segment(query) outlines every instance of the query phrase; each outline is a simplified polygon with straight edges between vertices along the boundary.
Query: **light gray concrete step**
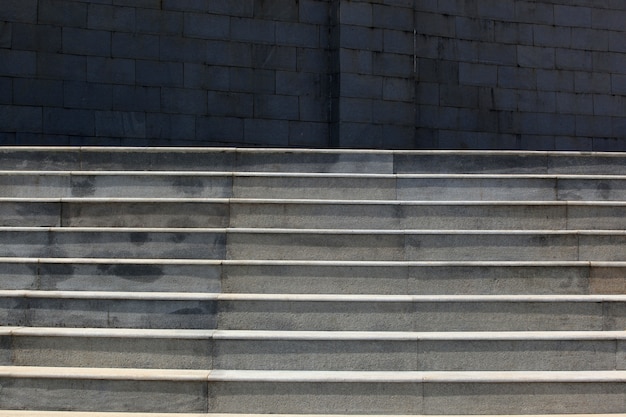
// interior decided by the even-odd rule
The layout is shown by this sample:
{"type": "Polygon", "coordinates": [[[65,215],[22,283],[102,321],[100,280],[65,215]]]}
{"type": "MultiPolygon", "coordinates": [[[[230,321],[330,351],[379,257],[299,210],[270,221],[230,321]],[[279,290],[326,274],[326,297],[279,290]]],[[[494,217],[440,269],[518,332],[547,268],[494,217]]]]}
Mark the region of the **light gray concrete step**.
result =
{"type": "Polygon", "coordinates": [[[192,227],[196,228],[225,227],[254,228],[393,229],[548,229],[560,230],[603,229],[613,230],[626,229],[626,202],[493,201],[489,202],[465,201],[428,201],[320,200],[257,199],[206,199],[184,198],[177,199],[89,198],[0,198],[0,226],[135,227],[192,227]]]}
{"type": "Polygon", "coordinates": [[[70,258],[0,258],[0,289],[18,289],[84,291],[129,291],[261,293],[410,294],[626,294],[626,262],[585,262],[581,261],[561,262],[470,262],[403,262],[279,261],[152,259],[70,258]]]}
{"type": "Polygon", "coordinates": [[[475,261],[479,260],[526,261],[620,261],[624,260],[623,246],[626,242],[626,230],[607,231],[484,230],[345,230],[311,229],[243,229],[228,229],[227,259],[337,260],[412,261],[475,261]]]}
{"type": "Polygon", "coordinates": [[[290,370],[359,371],[537,371],[626,370],[626,332],[442,332],[436,333],[394,332],[336,332],[185,330],[174,329],[166,330],[57,328],[6,328],[0,328],[0,366],[27,366],[110,367],[126,368],[175,369],[290,370]]]}
{"type": "Polygon", "coordinates": [[[225,229],[180,229],[176,228],[158,229],[126,228],[43,228],[36,227],[15,228],[0,228],[0,256],[9,257],[74,257],[97,258],[101,257],[118,258],[172,258],[225,259],[226,240],[225,229]]]}
{"type": "Polygon", "coordinates": [[[0,327],[0,365],[29,366],[51,366],[131,368],[160,369],[213,369],[213,330],[149,329],[123,328],[55,328],[27,327],[0,327]]]}
{"type": "Polygon", "coordinates": [[[222,291],[230,293],[296,293],[377,294],[607,294],[626,294],[626,264],[617,262],[602,263],[570,262],[376,262],[267,261],[225,261],[222,266],[222,291]]]}
{"type": "Polygon", "coordinates": [[[551,231],[547,230],[354,230],[317,229],[173,228],[82,228],[0,227],[0,257],[121,258],[159,258],[261,260],[333,260],[356,261],[607,261],[624,261],[623,246],[626,242],[626,230],[551,231]]]}
{"type": "Polygon", "coordinates": [[[230,226],[244,228],[263,228],[392,229],[550,229],[558,230],[601,229],[626,229],[626,202],[539,202],[503,201],[482,202],[470,201],[362,201],[338,200],[334,201],[312,200],[261,200],[231,199],[230,204],[230,226]]]}
{"type": "Polygon", "coordinates": [[[169,328],[192,329],[211,329],[217,326],[217,295],[209,293],[158,293],[74,291],[40,291],[0,290],[0,319],[2,323],[11,326],[60,327],[99,327],[148,329],[169,328]]]}
{"type": "Polygon", "coordinates": [[[222,294],[218,296],[218,328],[228,330],[318,330],[335,331],[339,330],[366,331],[549,331],[583,331],[622,330],[626,324],[626,303],[622,295],[608,296],[547,296],[535,295],[505,296],[501,295],[489,296],[438,295],[418,296],[322,295],[222,294]]]}
{"type": "Polygon", "coordinates": [[[61,327],[180,328],[243,330],[405,331],[585,331],[622,330],[626,325],[626,299],[624,295],[580,296],[537,295],[503,296],[474,295],[470,296],[436,295],[425,296],[256,294],[162,293],[71,291],[1,290],[0,294],[0,319],[7,326],[61,327]]]}
{"type": "Polygon", "coordinates": [[[393,173],[393,153],[386,151],[379,152],[364,150],[338,151],[334,150],[239,148],[170,148],[92,147],[18,148],[4,147],[0,155],[0,169],[86,170],[153,170],[232,171],[329,172],[393,173]]]}
{"type": "Polygon", "coordinates": [[[575,152],[478,151],[412,151],[312,149],[178,148],[53,147],[3,147],[0,153],[0,170],[34,169],[53,170],[152,170],[239,171],[316,172],[352,172],[389,174],[396,173],[523,173],[546,174],[554,173],[569,174],[626,174],[626,154],[620,153],[575,152]]]}
{"type": "MultiPolygon", "coordinates": [[[[61,416],[78,417],[208,417],[263,417],[267,414],[255,414],[247,413],[243,414],[229,413],[203,413],[199,414],[195,413],[140,413],[106,412],[105,413],[95,412],[41,411],[19,410],[0,410],[0,417],[57,417],[61,416]]],[[[352,414],[347,415],[341,414],[273,414],[277,417],[374,417],[388,417],[392,415],[352,414]]],[[[527,414],[523,417],[615,417],[616,414],[538,414],[531,415],[527,414]]],[[[475,415],[478,417],[522,417],[522,415],[497,414],[499,415],[490,414],[492,415],[475,415]]],[[[426,417],[425,415],[412,414],[412,415],[404,415],[392,414],[396,417],[426,417]]],[[[441,415],[429,415],[428,417],[445,417],[441,415]]],[[[446,417],[460,417],[460,415],[446,415],[446,417]]]]}
{"type": "Polygon", "coordinates": [[[626,199],[626,175],[464,174],[392,174],[239,172],[145,171],[0,171],[0,189],[2,197],[65,198],[71,197],[188,198],[255,198],[388,200],[414,201],[418,200],[435,201],[449,200],[456,201],[524,200],[539,201],[570,200],[613,201],[626,199]]]}
{"type": "Polygon", "coordinates": [[[90,258],[0,258],[0,288],[10,290],[30,289],[41,290],[101,291],[182,292],[180,291],[215,293],[220,292],[222,277],[222,260],[148,259],[90,258]]]}
{"type": "MultiPolygon", "coordinates": [[[[208,417],[206,413],[137,413],[115,412],[97,412],[91,411],[87,412],[73,411],[45,411],[23,410],[0,410],[0,417],[57,417],[61,416],[76,417],[208,417]]],[[[594,416],[583,416],[586,417],[606,417],[601,415],[596,415],[594,416]]],[[[218,414],[213,414],[214,417],[218,417],[218,414]]],[[[221,417],[229,417],[224,415],[221,417]]],[[[229,416],[233,417],[237,416],[229,416]]]]}
{"type": "Polygon", "coordinates": [[[623,411],[625,371],[565,372],[340,372],[306,371],[151,370],[87,368],[0,367],[3,394],[0,404],[3,408],[55,409],[114,411],[126,406],[126,411],[249,413],[294,413],[305,409],[310,413],[435,414],[528,413],[615,413],[623,411]]]}

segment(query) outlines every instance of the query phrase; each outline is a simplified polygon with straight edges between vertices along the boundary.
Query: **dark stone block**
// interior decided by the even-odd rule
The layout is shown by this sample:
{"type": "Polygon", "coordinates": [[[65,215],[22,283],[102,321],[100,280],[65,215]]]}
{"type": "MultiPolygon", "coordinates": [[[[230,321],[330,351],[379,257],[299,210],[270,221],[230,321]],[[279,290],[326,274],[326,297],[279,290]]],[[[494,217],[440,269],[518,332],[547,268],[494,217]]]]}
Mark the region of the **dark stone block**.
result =
{"type": "Polygon", "coordinates": [[[22,79],[18,78],[13,80],[14,90],[14,103],[18,105],[44,106],[57,107],[63,107],[63,82],[55,80],[22,79]]]}
{"type": "Polygon", "coordinates": [[[160,98],[161,92],[159,87],[151,87],[129,86],[117,85],[113,87],[113,110],[137,111],[159,112],[161,108],[160,98]]]}
{"type": "Polygon", "coordinates": [[[76,55],[111,56],[111,33],[106,31],[89,30],[66,27],[64,27],[62,36],[63,38],[63,52],[76,55]]]}
{"type": "Polygon", "coordinates": [[[54,134],[58,134],[82,136],[95,136],[95,120],[94,111],[90,110],[77,109],[45,108],[43,112],[43,127],[45,132],[54,134]]]}
{"type": "Polygon", "coordinates": [[[37,14],[38,0],[3,0],[2,5],[0,8],[0,20],[12,22],[20,22],[37,23],[37,14]]]}

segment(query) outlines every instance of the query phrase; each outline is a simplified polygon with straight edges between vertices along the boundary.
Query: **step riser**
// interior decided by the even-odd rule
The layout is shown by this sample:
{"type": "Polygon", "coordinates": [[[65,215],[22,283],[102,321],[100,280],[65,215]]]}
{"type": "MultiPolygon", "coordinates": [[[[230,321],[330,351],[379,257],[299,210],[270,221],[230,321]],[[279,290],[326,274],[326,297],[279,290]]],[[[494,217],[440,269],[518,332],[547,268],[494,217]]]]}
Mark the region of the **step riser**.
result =
{"type": "Polygon", "coordinates": [[[506,178],[421,178],[311,177],[202,176],[140,175],[95,175],[74,174],[70,175],[0,175],[0,187],[3,197],[34,197],[47,198],[92,197],[96,198],[113,197],[228,198],[260,198],[394,200],[408,201],[419,200],[434,201],[449,200],[456,201],[473,200],[478,201],[501,200],[523,201],[586,200],[609,201],[626,199],[626,180],[622,179],[506,178]]]}
{"type": "Polygon", "coordinates": [[[219,171],[249,171],[254,172],[267,171],[290,172],[351,172],[388,174],[397,173],[506,173],[533,174],[626,174],[626,158],[621,156],[596,154],[592,155],[567,155],[563,154],[527,153],[509,154],[479,153],[394,152],[379,153],[365,152],[317,152],[271,151],[187,149],[179,152],[175,149],[159,150],[100,150],[80,149],[68,150],[52,149],[40,150],[36,149],[24,150],[4,148],[0,153],[0,170],[38,169],[43,170],[168,170],[219,171]]]}
{"type": "Polygon", "coordinates": [[[70,380],[2,379],[3,392],[0,407],[7,409],[52,409],[92,411],[181,412],[254,413],[297,413],[305,409],[307,413],[444,414],[469,414],[578,413],[618,413],[623,411],[624,383],[501,383],[497,384],[465,383],[406,383],[368,382],[364,383],[274,382],[191,382],[70,380]]]}
{"type": "Polygon", "coordinates": [[[500,384],[489,384],[453,383],[449,384],[389,383],[350,384],[334,383],[325,384],[315,383],[280,383],[268,384],[244,382],[209,385],[210,411],[234,413],[241,412],[270,413],[297,413],[303,410],[309,413],[416,414],[481,414],[576,413],[610,413],[623,411],[625,384],[590,384],[586,383],[568,384],[540,383],[500,384]]]}
{"type": "Polygon", "coordinates": [[[95,231],[83,232],[61,231],[4,231],[0,232],[0,256],[7,257],[41,257],[126,258],[172,258],[223,259],[225,254],[225,234],[210,232],[147,232],[139,230],[135,232],[115,232],[95,231]]]}
{"type": "Polygon", "coordinates": [[[230,227],[288,228],[365,229],[388,229],[392,230],[409,229],[467,230],[472,229],[559,230],[604,229],[618,230],[626,228],[626,207],[579,206],[503,205],[428,205],[424,206],[406,205],[369,205],[255,204],[232,204],[230,208],[230,227]]]}
{"type": "Polygon", "coordinates": [[[247,301],[89,300],[47,298],[27,299],[16,297],[0,299],[0,317],[7,326],[63,327],[173,328],[243,330],[309,330],[332,331],[346,330],[361,331],[468,331],[534,331],[573,330],[584,331],[621,330],[626,327],[626,304],[618,302],[459,302],[399,302],[247,301]]]}
{"type": "Polygon", "coordinates": [[[17,336],[2,336],[0,340],[2,365],[25,366],[54,366],[77,367],[172,369],[204,369],[209,370],[213,368],[213,341],[209,339],[166,339],[134,337],[130,338],[82,337],[58,337],[53,336],[39,337],[17,336]]]}
{"type": "Polygon", "coordinates": [[[125,150],[118,152],[86,150],[55,151],[19,150],[3,149],[0,153],[0,170],[137,170],[162,170],[268,172],[376,173],[390,174],[394,173],[394,156],[390,153],[385,154],[375,153],[315,153],[271,152],[220,150],[200,150],[196,149],[177,152],[174,148],[162,151],[125,150]]]}
{"type": "Polygon", "coordinates": [[[180,413],[202,413],[207,411],[207,399],[208,387],[206,382],[163,381],[134,381],[63,379],[16,379],[0,378],[3,394],[0,400],[0,408],[6,409],[85,411],[113,411],[180,413]]]}
{"type": "Polygon", "coordinates": [[[44,299],[11,298],[1,298],[0,303],[0,318],[3,324],[9,326],[50,327],[140,328],[153,329],[165,328],[176,329],[214,329],[217,324],[217,304],[213,301],[181,301],[159,300],[125,300],[61,299],[56,298],[44,299]]]}
{"type": "Polygon", "coordinates": [[[589,341],[562,340],[558,341],[471,341],[465,340],[449,341],[321,340],[248,340],[170,339],[59,337],[44,337],[0,336],[0,365],[25,366],[46,366],[52,363],[56,366],[79,367],[106,367],[169,369],[207,369],[352,371],[498,371],[502,369],[513,371],[565,371],[626,369],[626,342],[613,340],[589,341]]]}
{"type": "Polygon", "coordinates": [[[239,265],[109,264],[35,263],[29,264],[17,263],[2,263],[0,270],[0,287],[4,289],[20,289],[86,291],[177,291],[220,293],[324,293],[347,294],[592,294],[621,294],[626,292],[626,267],[587,266],[402,266],[239,265]]]}
{"type": "Polygon", "coordinates": [[[404,266],[392,267],[359,267],[353,266],[339,267],[321,266],[309,267],[287,266],[226,265],[223,270],[222,291],[233,293],[272,293],[276,292],[289,293],[390,294],[588,294],[616,293],[626,293],[626,268],[584,267],[464,267],[441,266],[423,267],[404,266]]]}
{"type": "Polygon", "coordinates": [[[123,264],[101,263],[97,264],[47,263],[1,263],[0,268],[0,288],[8,290],[24,289],[80,291],[130,291],[161,292],[178,292],[182,291],[195,292],[220,293],[222,274],[221,265],[198,265],[152,264],[123,264]]]}
{"type": "Polygon", "coordinates": [[[20,226],[115,227],[189,227],[194,228],[229,227],[252,228],[393,229],[449,229],[576,230],[586,229],[607,230],[625,229],[626,206],[590,206],[492,205],[478,206],[434,205],[422,206],[406,205],[294,204],[169,203],[155,202],[130,203],[120,202],[110,203],[12,202],[1,202],[0,207],[0,226],[16,227],[20,226]]]}
{"type": "Polygon", "coordinates": [[[512,371],[543,370],[560,371],[626,369],[626,355],[624,343],[612,340],[602,341],[394,341],[369,340],[349,341],[221,340],[215,340],[214,345],[214,360],[213,365],[215,369],[237,369],[355,371],[377,370],[382,371],[496,371],[504,369],[512,371]]]}
{"type": "Polygon", "coordinates": [[[228,330],[246,329],[269,330],[309,330],[332,331],[344,330],[365,331],[457,331],[533,331],[576,330],[580,331],[623,330],[626,326],[626,304],[613,302],[562,302],[558,303],[508,302],[444,302],[434,303],[424,302],[416,303],[336,302],[274,301],[270,302],[256,301],[221,301],[218,316],[218,328],[228,330]]]}
{"type": "Polygon", "coordinates": [[[339,232],[331,234],[296,233],[281,234],[269,233],[229,233],[227,253],[228,259],[263,259],[284,260],[289,259],[312,260],[397,261],[545,261],[617,261],[623,259],[623,248],[626,243],[626,235],[592,235],[528,233],[528,234],[439,234],[420,233],[390,234],[343,234],[339,232]]]}

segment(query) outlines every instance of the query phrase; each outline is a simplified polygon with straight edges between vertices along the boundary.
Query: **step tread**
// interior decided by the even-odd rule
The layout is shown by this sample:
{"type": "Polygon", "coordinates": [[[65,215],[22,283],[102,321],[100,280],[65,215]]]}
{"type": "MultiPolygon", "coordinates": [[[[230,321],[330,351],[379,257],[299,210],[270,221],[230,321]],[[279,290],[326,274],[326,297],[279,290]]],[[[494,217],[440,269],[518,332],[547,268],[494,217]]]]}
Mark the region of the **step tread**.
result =
{"type": "Polygon", "coordinates": [[[91,233],[95,232],[118,233],[139,232],[148,233],[219,233],[242,234],[285,234],[334,235],[409,235],[413,234],[436,235],[530,235],[534,234],[553,235],[626,235],[626,229],[606,229],[600,230],[586,229],[572,230],[534,229],[492,229],[488,230],[472,229],[364,229],[288,228],[249,228],[245,227],[239,228],[228,227],[216,228],[211,227],[207,228],[147,227],[72,227],[50,226],[1,226],[0,232],[28,232],[91,233]]]}
{"type": "Polygon", "coordinates": [[[448,341],[455,340],[478,341],[487,341],[496,340],[500,341],[531,340],[545,341],[550,340],[626,340],[626,331],[517,331],[513,332],[501,331],[466,332],[408,332],[386,331],[289,331],[267,330],[198,330],[176,329],[135,329],[113,328],[69,328],[0,326],[0,336],[99,338],[157,338],[235,340],[381,340],[448,341]]]}
{"type": "MultiPolygon", "coordinates": [[[[61,416],[84,417],[208,417],[267,417],[267,414],[235,413],[174,413],[108,412],[55,411],[8,410],[0,410],[0,417],[54,417],[61,416]]],[[[275,417],[467,417],[467,415],[423,415],[413,414],[409,415],[357,414],[271,414],[275,417]]],[[[622,416],[625,414],[526,414],[522,415],[506,414],[490,414],[488,415],[473,415],[476,417],[613,417],[622,416]]]]}
{"type": "Polygon", "coordinates": [[[240,382],[375,382],[401,383],[405,382],[418,383],[526,383],[532,382],[539,383],[551,382],[556,383],[570,383],[585,382],[589,383],[626,382],[626,371],[621,370],[603,371],[305,371],[249,370],[198,370],[111,368],[48,367],[26,366],[0,366],[0,378],[80,379],[105,380],[139,380],[154,381],[158,380],[179,381],[240,382]]]}
{"type": "Polygon", "coordinates": [[[622,207],[626,206],[626,201],[603,201],[599,200],[593,201],[563,200],[406,200],[328,199],[276,198],[258,198],[178,197],[70,197],[0,197],[0,203],[82,203],[86,204],[107,203],[163,203],[231,204],[296,205],[318,205],[339,206],[343,205],[404,206],[520,206],[577,206],[622,207]]]}
{"type": "Polygon", "coordinates": [[[562,174],[488,173],[402,173],[398,174],[388,173],[318,172],[241,171],[216,171],[154,170],[146,171],[124,170],[0,170],[0,176],[96,176],[157,177],[161,176],[217,177],[228,177],[303,178],[319,178],[323,179],[334,178],[405,179],[492,179],[496,180],[521,179],[554,180],[562,179],[579,180],[626,180],[626,175],[616,174],[562,174]]]}
{"type": "Polygon", "coordinates": [[[237,293],[168,292],[95,291],[25,290],[0,290],[0,297],[11,298],[48,298],[71,299],[105,299],[128,300],[191,300],[256,301],[341,302],[379,302],[383,303],[406,302],[446,303],[455,302],[484,303],[488,302],[533,303],[556,303],[560,302],[573,303],[626,302],[626,294],[591,294],[587,295],[569,294],[523,294],[503,295],[481,294],[471,295],[465,294],[417,295],[343,294],[333,294],[237,293]]]}
{"type": "Polygon", "coordinates": [[[278,266],[282,265],[297,266],[421,266],[474,266],[478,267],[489,266],[526,266],[530,267],[573,266],[583,267],[587,266],[606,267],[626,267],[626,261],[348,261],[326,260],[244,260],[189,259],[149,258],[75,258],[69,257],[65,258],[29,257],[0,257],[0,263],[24,263],[28,264],[39,263],[62,264],[154,264],[177,265],[209,265],[278,266]]]}

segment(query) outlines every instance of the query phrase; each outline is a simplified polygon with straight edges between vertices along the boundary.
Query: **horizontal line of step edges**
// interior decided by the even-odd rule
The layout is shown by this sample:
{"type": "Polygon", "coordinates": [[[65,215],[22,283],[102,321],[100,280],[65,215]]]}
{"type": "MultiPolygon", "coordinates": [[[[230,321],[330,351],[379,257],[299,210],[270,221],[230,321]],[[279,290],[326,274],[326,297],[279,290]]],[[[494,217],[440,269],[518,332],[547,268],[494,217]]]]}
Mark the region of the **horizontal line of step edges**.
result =
{"type": "Polygon", "coordinates": [[[397,174],[341,173],[291,172],[241,172],[219,171],[131,171],[108,170],[87,171],[73,170],[69,171],[61,170],[0,170],[0,176],[112,176],[130,176],[153,177],[157,176],[216,177],[261,177],[284,178],[350,178],[393,179],[565,179],[596,180],[625,179],[626,175],[596,174],[483,174],[474,173],[466,174],[397,174]]]}
{"type": "Polygon", "coordinates": [[[38,367],[24,366],[0,366],[0,378],[80,379],[103,380],[120,380],[151,381],[155,380],[213,382],[285,382],[372,383],[380,382],[397,383],[622,383],[626,382],[626,371],[447,371],[310,371],[202,370],[152,369],[115,368],[38,367]]]}
{"type": "Polygon", "coordinates": [[[144,197],[140,198],[132,197],[0,197],[0,203],[82,203],[86,204],[107,203],[151,203],[174,204],[178,203],[217,204],[262,204],[271,205],[275,204],[290,205],[363,205],[383,206],[387,205],[400,206],[538,206],[595,206],[622,207],[626,206],[626,201],[602,201],[596,200],[592,201],[564,200],[438,200],[345,200],[264,198],[200,198],[178,197],[167,198],[153,197],[144,197]]]}
{"type": "MultiPolygon", "coordinates": [[[[78,417],[268,417],[268,414],[256,414],[244,413],[246,414],[224,413],[147,413],[135,412],[131,413],[123,412],[91,412],[69,411],[41,411],[19,410],[0,410],[0,417],[57,417],[61,416],[78,417]]],[[[332,414],[272,414],[273,417],[467,417],[467,415],[386,415],[332,414]]],[[[474,415],[474,417],[615,417],[624,416],[624,414],[542,414],[516,415],[501,415],[474,415]]]]}
{"type": "Polygon", "coordinates": [[[90,146],[4,146],[0,148],[0,153],[23,152],[72,153],[78,154],[85,153],[107,153],[111,154],[130,153],[150,154],[159,153],[174,154],[178,153],[204,155],[209,154],[274,154],[297,155],[371,155],[392,156],[396,155],[409,156],[444,156],[448,155],[471,156],[508,156],[531,157],[588,157],[621,158],[626,156],[626,152],[606,151],[541,151],[519,150],[484,150],[450,149],[418,150],[406,149],[374,149],[342,148],[247,148],[233,147],[122,147],[114,146],[108,147],[90,146]]]}
{"type": "Polygon", "coordinates": [[[252,302],[264,301],[271,302],[310,302],[343,303],[349,302],[358,303],[362,302],[367,303],[592,303],[615,302],[622,303],[626,302],[626,294],[556,295],[547,295],[543,294],[535,295],[522,294],[518,295],[487,295],[481,294],[471,295],[398,295],[358,294],[301,294],[229,293],[162,292],[95,291],[32,290],[0,290],[0,298],[52,299],[109,300],[131,300],[154,301],[165,300],[188,301],[229,301],[252,302]]]}
{"type": "Polygon", "coordinates": [[[198,330],[176,329],[92,328],[69,328],[0,326],[0,336],[33,337],[109,338],[210,340],[250,340],[305,341],[489,341],[580,341],[603,340],[626,340],[626,331],[494,331],[460,332],[404,332],[394,331],[390,332],[378,331],[286,331],[264,330],[198,330]]]}
{"type": "Polygon", "coordinates": [[[76,264],[89,265],[110,264],[133,265],[174,265],[191,266],[195,265],[208,266],[305,266],[350,267],[585,267],[622,268],[626,267],[626,261],[378,261],[292,260],[230,260],[208,259],[178,259],[104,258],[50,258],[28,257],[0,257],[0,264],[14,263],[31,264],[76,264]]]}
{"type": "Polygon", "coordinates": [[[626,156],[626,152],[596,151],[543,151],[521,150],[419,150],[386,149],[340,148],[290,148],[272,147],[268,148],[242,147],[150,147],[82,146],[3,146],[0,150],[0,154],[17,151],[42,152],[68,152],[131,153],[192,153],[196,154],[219,153],[248,153],[262,154],[273,153],[296,154],[367,154],[374,155],[378,154],[385,155],[494,155],[537,156],[580,156],[584,157],[595,156],[621,157],[626,156]]]}
{"type": "Polygon", "coordinates": [[[474,229],[466,230],[431,229],[330,229],[248,228],[157,228],[149,227],[145,228],[129,227],[92,227],[28,226],[1,226],[0,232],[43,232],[66,233],[155,233],[203,233],[226,234],[277,234],[310,235],[581,235],[626,236],[626,230],[541,230],[494,230],[478,230],[474,229]]]}
{"type": "MultiPolygon", "coordinates": [[[[117,412],[95,412],[65,411],[41,411],[19,410],[0,410],[0,417],[57,417],[61,416],[78,417],[268,417],[268,414],[256,414],[244,413],[246,414],[224,413],[167,413],[117,412]]],[[[272,414],[272,417],[467,417],[467,415],[390,415],[328,414],[272,414]]],[[[475,415],[472,417],[615,417],[624,416],[624,414],[540,414],[518,415],[501,415],[475,415]]]]}

